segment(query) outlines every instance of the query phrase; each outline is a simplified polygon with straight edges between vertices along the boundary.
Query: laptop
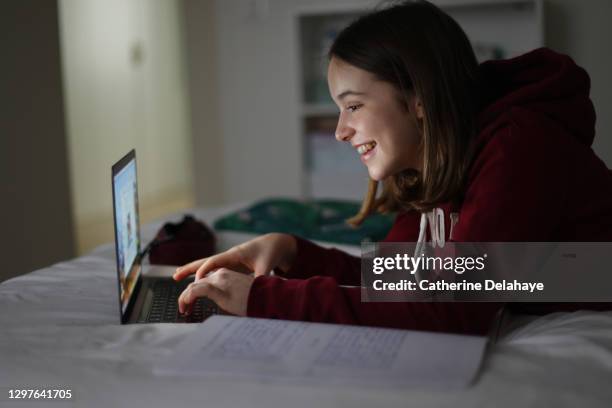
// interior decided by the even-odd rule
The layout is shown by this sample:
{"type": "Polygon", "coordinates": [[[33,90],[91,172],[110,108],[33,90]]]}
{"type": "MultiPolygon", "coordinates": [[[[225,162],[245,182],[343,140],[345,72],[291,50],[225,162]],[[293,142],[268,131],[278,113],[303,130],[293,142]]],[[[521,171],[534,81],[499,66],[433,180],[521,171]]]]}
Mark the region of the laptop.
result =
{"type": "Polygon", "coordinates": [[[211,315],[221,312],[214,302],[207,298],[199,298],[193,305],[189,315],[181,315],[178,311],[178,297],[189,283],[193,282],[193,278],[176,282],[171,277],[176,267],[156,265],[142,265],[146,251],[141,251],[141,241],[139,225],[138,191],[137,182],[136,157],[135,149],[131,151],[112,166],[112,185],[116,259],[118,279],[120,318],[122,323],[187,322],[201,322],[211,315]]]}

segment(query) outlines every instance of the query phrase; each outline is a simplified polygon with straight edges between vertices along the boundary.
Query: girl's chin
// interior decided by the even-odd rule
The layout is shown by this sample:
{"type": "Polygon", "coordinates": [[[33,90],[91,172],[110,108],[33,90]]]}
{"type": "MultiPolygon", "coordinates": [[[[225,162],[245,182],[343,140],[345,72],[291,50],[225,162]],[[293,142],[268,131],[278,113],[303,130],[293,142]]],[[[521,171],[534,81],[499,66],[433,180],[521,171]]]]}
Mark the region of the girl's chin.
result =
{"type": "Polygon", "coordinates": [[[368,171],[369,177],[373,180],[378,181],[382,181],[387,176],[382,172],[375,168],[368,167],[368,171]]]}

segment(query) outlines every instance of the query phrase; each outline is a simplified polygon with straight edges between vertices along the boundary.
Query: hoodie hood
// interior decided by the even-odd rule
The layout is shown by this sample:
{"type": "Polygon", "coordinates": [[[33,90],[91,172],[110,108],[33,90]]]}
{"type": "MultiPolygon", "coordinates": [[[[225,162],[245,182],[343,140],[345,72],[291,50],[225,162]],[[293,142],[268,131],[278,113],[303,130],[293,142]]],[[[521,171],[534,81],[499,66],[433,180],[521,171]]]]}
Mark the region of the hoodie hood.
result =
{"type": "Polygon", "coordinates": [[[484,88],[484,97],[485,107],[479,115],[478,122],[481,130],[504,118],[505,114],[515,108],[521,108],[536,114],[543,115],[557,123],[584,145],[591,146],[595,132],[595,112],[589,96],[590,86],[590,79],[586,71],[577,65],[569,56],[557,53],[547,48],[540,48],[512,59],[488,61],[480,65],[484,88]]]}

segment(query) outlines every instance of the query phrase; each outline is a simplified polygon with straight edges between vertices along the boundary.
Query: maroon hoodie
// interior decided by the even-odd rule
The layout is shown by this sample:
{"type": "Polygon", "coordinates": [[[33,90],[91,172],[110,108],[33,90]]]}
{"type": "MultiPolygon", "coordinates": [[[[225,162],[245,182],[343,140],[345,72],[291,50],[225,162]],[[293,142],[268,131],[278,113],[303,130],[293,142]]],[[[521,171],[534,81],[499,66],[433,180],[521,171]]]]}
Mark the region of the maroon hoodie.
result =
{"type": "MultiPolygon", "coordinates": [[[[466,191],[461,205],[443,204],[433,211],[444,215],[444,226],[437,225],[433,212],[422,214],[415,212],[399,213],[385,241],[390,242],[430,241],[433,230],[444,231],[445,241],[468,242],[505,242],[520,241],[579,242],[612,241],[612,173],[590,148],[594,138],[595,113],[589,97],[590,80],[588,74],[567,56],[542,48],[512,59],[486,62],[480,65],[489,101],[479,115],[476,157],[470,167],[466,191]]],[[[293,267],[283,275],[287,279],[271,276],[260,276],[255,279],[249,295],[247,316],[464,333],[485,334],[502,303],[406,303],[361,302],[361,291],[360,284],[360,259],[335,249],[325,249],[296,236],[298,245],[293,267]]],[[[588,304],[523,304],[527,311],[545,312],[586,308],[588,304]]]]}

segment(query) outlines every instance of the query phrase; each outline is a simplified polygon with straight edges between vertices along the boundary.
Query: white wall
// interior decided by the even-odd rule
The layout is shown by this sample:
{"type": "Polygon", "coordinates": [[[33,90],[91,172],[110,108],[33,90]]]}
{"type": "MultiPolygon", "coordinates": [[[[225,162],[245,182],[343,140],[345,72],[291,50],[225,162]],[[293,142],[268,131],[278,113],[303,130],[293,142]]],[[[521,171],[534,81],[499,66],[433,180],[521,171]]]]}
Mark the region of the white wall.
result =
{"type": "MultiPolygon", "coordinates": [[[[301,195],[302,163],[300,140],[298,67],[296,34],[292,22],[292,10],[316,6],[333,8],[343,4],[376,4],[378,1],[264,0],[226,0],[208,1],[186,0],[184,10],[187,16],[187,40],[191,74],[191,103],[194,137],[194,155],[207,163],[208,168],[195,167],[197,202],[202,205],[221,202],[247,201],[272,195],[301,195]],[[201,77],[203,72],[209,73],[206,78],[201,77]]],[[[571,0],[547,0],[545,10],[545,42],[558,51],[568,53],[592,75],[592,96],[598,115],[595,151],[612,168],[612,88],[609,74],[612,70],[612,57],[608,51],[612,30],[608,20],[612,15],[612,0],[575,1],[571,0]]],[[[443,0],[444,5],[454,0],[443,0]]]]}
{"type": "Polygon", "coordinates": [[[74,253],[74,245],[68,176],[65,128],[62,99],[62,80],[60,67],[57,10],[57,1],[21,0],[11,0],[0,3],[0,47],[2,54],[0,69],[0,222],[2,229],[0,236],[0,257],[2,264],[0,271],[0,281],[43,267],[55,262],[71,258],[74,253]]]}
{"type": "Polygon", "coordinates": [[[196,165],[196,180],[197,202],[201,205],[223,202],[248,201],[273,195],[299,196],[302,192],[302,162],[297,115],[298,103],[297,67],[290,12],[293,1],[249,1],[241,0],[209,1],[187,0],[184,9],[187,19],[187,40],[192,78],[191,99],[195,155],[208,165],[207,169],[196,165]],[[213,84],[200,74],[205,70],[216,78],[213,84]],[[207,81],[208,86],[202,86],[202,81],[207,81]]]}
{"type": "Polygon", "coordinates": [[[188,73],[191,116],[193,172],[195,176],[195,195],[197,204],[209,206],[224,203],[224,184],[225,178],[223,170],[224,155],[222,135],[220,128],[218,97],[220,87],[218,82],[217,51],[217,38],[214,1],[209,0],[183,0],[183,6],[185,39],[188,73]]]}
{"type": "Polygon", "coordinates": [[[112,240],[112,216],[110,174],[110,166],[134,146],[137,152],[140,202],[144,222],[148,218],[176,208],[191,205],[193,199],[191,147],[185,66],[183,48],[182,17],[179,0],[60,0],[60,12],[63,70],[65,87],[70,169],[74,214],[80,253],[98,244],[112,240]]]}

